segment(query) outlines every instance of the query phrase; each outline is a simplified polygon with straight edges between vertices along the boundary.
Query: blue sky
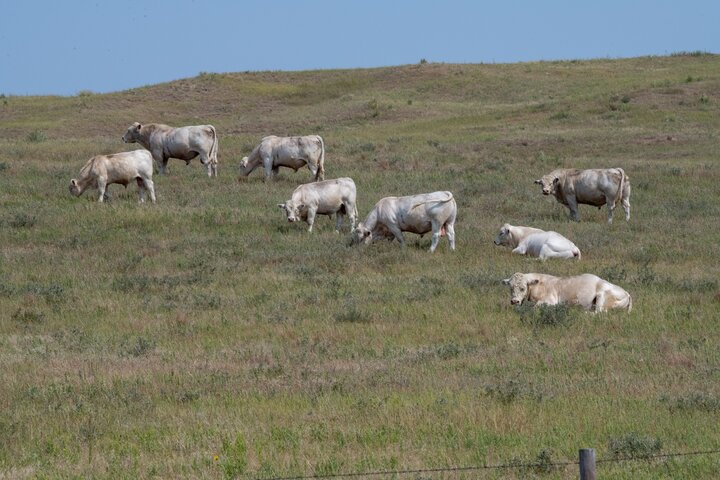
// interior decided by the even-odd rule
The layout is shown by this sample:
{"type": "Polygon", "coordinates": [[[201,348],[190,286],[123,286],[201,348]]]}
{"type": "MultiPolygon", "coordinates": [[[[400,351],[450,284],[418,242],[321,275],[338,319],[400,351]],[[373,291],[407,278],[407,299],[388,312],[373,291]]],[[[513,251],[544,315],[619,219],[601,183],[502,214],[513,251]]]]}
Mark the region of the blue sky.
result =
{"type": "Polygon", "coordinates": [[[720,1],[578,0],[498,0],[494,1],[426,0],[247,0],[142,0],[117,2],[97,0],[0,0],[0,93],[20,95],[49,94],[74,95],[80,91],[109,92],[197,75],[201,72],[230,72],[252,70],[297,70],[383,66],[416,63],[423,58],[433,62],[498,63],[564,59],[615,58],[701,50],[720,54],[720,1]]]}

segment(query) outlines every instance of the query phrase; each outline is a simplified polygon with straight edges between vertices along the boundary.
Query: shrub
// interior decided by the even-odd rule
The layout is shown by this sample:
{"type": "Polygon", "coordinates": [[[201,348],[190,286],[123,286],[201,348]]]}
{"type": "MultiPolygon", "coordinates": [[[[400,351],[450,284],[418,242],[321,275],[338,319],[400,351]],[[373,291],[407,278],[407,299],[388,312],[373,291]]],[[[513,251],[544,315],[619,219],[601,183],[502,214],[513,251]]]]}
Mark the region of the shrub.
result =
{"type": "Polygon", "coordinates": [[[86,97],[94,95],[94,92],[86,89],[87,90],[80,90],[77,94],[78,97],[86,97]]]}
{"type": "Polygon", "coordinates": [[[43,131],[39,130],[34,130],[27,135],[26,138],[27,141],[33,143],[38,143],[43,142],[47,139],[46,135],[43,131]]]}
{"type": "Polygon", "coordinates": [[[427,59],[423,58],[421,58],[419,62],[420,65],[423,65],[428,63],[427,59]]]}
{"type": "Polygon", "coordinates": [[[660,397],[660,402],[666,405],[671,412],[682,411],[689,411],[694,410],[708,412],[712,413],[720,411],[720,399],[716,396],[701,392],[696,391],[685,396],[681,396],[673,398],[666,396],[660,397]]]}
{"type": "Polygon", "coordinates": [[[17,228],[29,228],[35,226],[37,222],[36,217],[32,215],[23,212],[15,214],[14,218],[9,222],[10,226],[17,228]]]}
{"type": "Polygon", "coordinates": [[[222,460],[221,464],[226,478],[235,478],[245,473],[247,465],[247,450],[246,443],[242,434],[238,433],[234,442],[223,439],[222,444],[222,460]]]}
{"type": "Polygon", "coordinates": [[[520,314],[520,318],[521,322],[526,323],[532,326],[540,327],[549,326],[560,326],[569,324],[577,316],[577,310],[565,304],[553,305],[536,305],[526,302],[521,305],[515,307],[516,311],[520,314]]]}
{"type": "Polygon", "coordinates": [[[640,457],[645,457],[657,454],[662,450],[662,442],[660,439],[648,436],[642,436],[636,433],[632,432],[623,436],[615,438],[611,438],[609,442],[608,449],[611,456],[615,458],[640,457]]]}

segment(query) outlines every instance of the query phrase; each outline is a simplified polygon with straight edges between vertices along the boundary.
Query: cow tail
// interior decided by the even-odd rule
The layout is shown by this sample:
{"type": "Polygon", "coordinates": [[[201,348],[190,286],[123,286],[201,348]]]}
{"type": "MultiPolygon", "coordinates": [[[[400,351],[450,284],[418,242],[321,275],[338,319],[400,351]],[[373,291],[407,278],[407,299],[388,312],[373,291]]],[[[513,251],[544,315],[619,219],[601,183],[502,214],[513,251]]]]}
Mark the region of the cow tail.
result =
{"type": "Polygon", "coordinates": [[[632,296],[628,294],[628,303],[627,307],[628,313],[630,313],[632,309],[632,296]]]}
{"type": "Polygon", "coordinates": [[[623,191],[625,179],[626,175],[623,169],[618,167],[619,168],[615,168],[620,172],[621,176],[618,191],[614,200],[613,207],[614,208],[615,208],[617,204],[622,198],[623,191]]]}
{"type": "Polygon", "coordinates": [[[325,149],[324,142],[321,136],[317,135],[320,142],[321,154],[318,162],[318,166],[315,177],[315,181],[320,181],[324,179],[324,167],[325,149]]]}
{"type": "Polygon", "coordinates": [[[211,164],[215,164],[215,170],[217,169],[218,161],[217,157],[218,145],[218,139],[216,131],[214,126],[210,125],[211,130],[213,135],[213,144],[211,148],[210,154],[210,158],[211,164]]]}

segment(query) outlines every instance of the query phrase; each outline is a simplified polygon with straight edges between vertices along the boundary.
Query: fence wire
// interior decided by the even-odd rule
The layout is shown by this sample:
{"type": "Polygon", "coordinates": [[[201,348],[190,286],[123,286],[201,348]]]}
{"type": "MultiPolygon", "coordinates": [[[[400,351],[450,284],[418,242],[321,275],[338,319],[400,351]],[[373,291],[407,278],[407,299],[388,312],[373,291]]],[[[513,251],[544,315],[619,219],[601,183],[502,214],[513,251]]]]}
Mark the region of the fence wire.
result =
{"type": "MultiPolygon", "coordinates": [[[[546,462],[514,463],[490,465],[427,468],[400,470],[385,470],[328,474],[319,474],[279,477],[259,477],[252,475],[247,476],[256,480],[300,480],[359,477],[368,476],[380,476],[456,472],[463,472],[485,470],[502,469],[546,468],[573,465],[579,465],[579,461],[560,461],[556,462],[546,462]]],[[[596,464],[658,459],[663,458],[718,454],[720,450],[713,450],[695,451],[645,455],[626,457],[616,457],[596,460],[596,464]]]]}

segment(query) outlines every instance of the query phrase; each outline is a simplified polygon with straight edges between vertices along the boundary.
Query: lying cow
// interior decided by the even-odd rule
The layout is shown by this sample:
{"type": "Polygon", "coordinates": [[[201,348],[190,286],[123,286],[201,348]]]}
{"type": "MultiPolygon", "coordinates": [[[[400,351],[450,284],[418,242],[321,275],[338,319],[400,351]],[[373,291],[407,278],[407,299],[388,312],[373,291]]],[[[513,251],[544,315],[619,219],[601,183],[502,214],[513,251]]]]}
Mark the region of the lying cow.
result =
{"type": "Polygon", "coordinates": [[[255,147],[249,156],[242,159],[240,164],[239,173],[240,177],[246,177],[259,166],[263,165],[265,180],[277,175],[280,167],[289,167],[296,171],[306,164],[315,181],[322,181],[324,177],[324,160],[325,154],[323,138],[318,135],[303,136],[287,137],[268,136],[263,138],[259,145],[255,147]]]}
{"type": "Polygon", "coordinates": [[[277,206],[285,211],[289,222],[304,220],[309,224],[308,232],[312,232],[314,222],[316,214],[329,215],[336,214],[336,231],[340,231],[343,221],[344,215],[350,216],[351,230],[354,229],[357,216],[356,199],[356,187],[354,181],[350,178],[341,178],[300,185],[294,191],[290,200],[277,206]]]}
{"type": "Polygon", "coordinates": [[[553,231],[546,231],[536,228],[521,226],[513,226],[509,224],[505,224],[501,228],[494,242],[497,245],[509,246],[513,248],[512,253],[525,254],[544,260],[548,258],[581,258],[581,252],[575,244],[565,237],[553,231]]]}
{"type": "Polygon", "coordinates": [[[406,231],[422,235],[432,230],[432,239],[430,251],[435,252],[441,233],[446,231],[451,249],[455,251],[455,240],[454,225],[457,214],[457,205],[451,192],[445,191],[440,191],[432,193],[400,197],[386,197],[378,201],[363,223],[359,223],[355,231],[355,243],[369,243],[374,240],[385,239],[396,239],[403,245],[405,244],[402,232],[406,231]]]}
{"type": "Polygon", "coordinates": [[[559,304],[578,305],[588,311],[602,312],[608,309],[623,308],[630,312],[632,307],[632,300],[630,294],[622,288],[591,274],[586,274],[570,277],[558,277],[536,273],[515,273],[510,278],[503,280],[503,284],[509,285],[511,290],[511,304],[516,305],[526,300],[534,302],[538,305],[555,305],[559,304]]]}
{"type": "Polygon", "coordinates": [[[175,128],[161,124],[141,124],[136,122],[127,129],[121,140],[126,143],[138,143],[151,152],[161,174],[167,173],[168,158],[175,158],[186,161],[186,165],[199,154],[201,163],[206,166],[209,177],[217,176],[218,158],[217,160],[218,140],[215,128],[211,125],[190,126],[175,128]]]}
{"type": "Polygon", "coordinates": [[[585,204],[600,207],[607,204],[608,208],[608,223],[612,223],[614,209],[619,200],[624,210],[626,220],[630,219],[630,204],[629,199],[631,190],[629,178],[621,168],[611,168],[609,169],[590,169],[586,170],[574,169],[557,169],[534,182],[542,186],[542,194],[547,195],[553,194],[558,202],[569,208],[572,219],[579,221],[578,204],[585,204]]]}
{"type": "Polygon", "coordinates": [[[151,201],[155,204],[156,198],[152,179],[153,167],[153,160],[150,152],[143,150],[131,151],[108,155],[99,155],[90,159],[82,168],[78,179],[71,179],[69,190],[72,195],[79,196],[88,188],[96,188],[99,192],[98,202],[103,202],[107,197],[107,186],[114,183],[121,184],[125,186],[135,180],[139,189],[139,202],[145,202],[145,189],[149,192],[151,201]]]}

